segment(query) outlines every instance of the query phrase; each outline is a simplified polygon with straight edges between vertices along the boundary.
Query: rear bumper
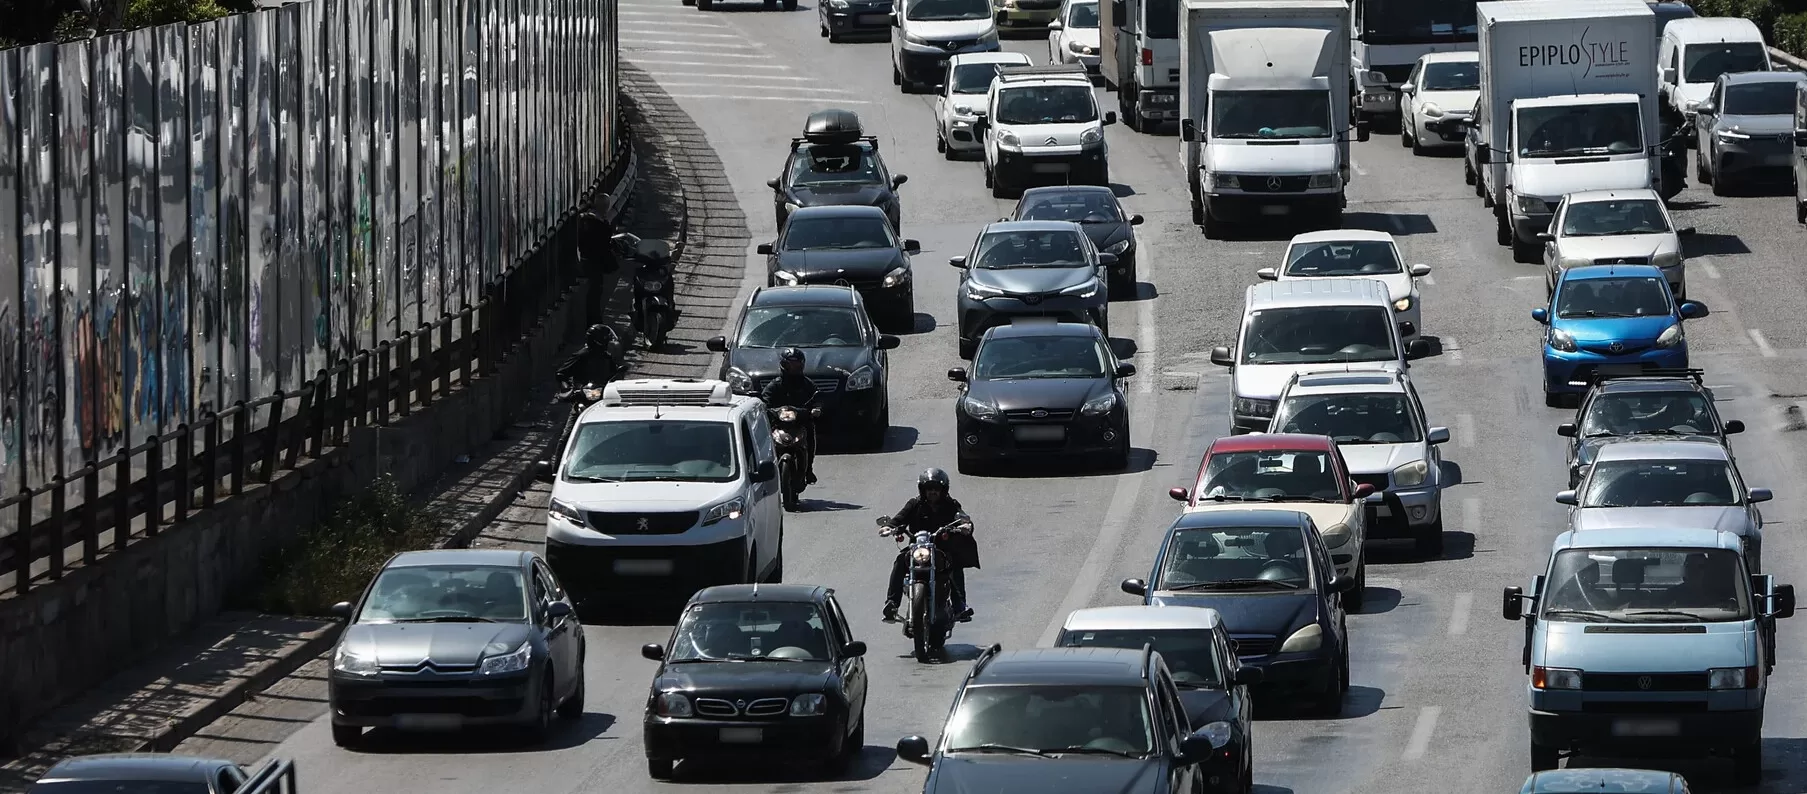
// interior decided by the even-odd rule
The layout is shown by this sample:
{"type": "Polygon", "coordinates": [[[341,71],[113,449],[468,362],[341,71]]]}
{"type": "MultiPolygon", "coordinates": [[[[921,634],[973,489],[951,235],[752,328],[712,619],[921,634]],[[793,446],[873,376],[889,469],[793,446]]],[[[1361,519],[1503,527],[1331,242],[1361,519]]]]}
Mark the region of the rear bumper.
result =
{"type": "Polygon", "coordinates": [[[836,731],[840,730],[841,717],[832,714],[816,717],[788,717],[773,721],[646,718],[643,730],[646,758],[657,760],[678,760],[705,757],[736,757],[777,756],[785,759],[822,760],[830,758],[835,748],[836,731]],[[759,741],[723,742],[723,729],[759,729],[759,741]]]}

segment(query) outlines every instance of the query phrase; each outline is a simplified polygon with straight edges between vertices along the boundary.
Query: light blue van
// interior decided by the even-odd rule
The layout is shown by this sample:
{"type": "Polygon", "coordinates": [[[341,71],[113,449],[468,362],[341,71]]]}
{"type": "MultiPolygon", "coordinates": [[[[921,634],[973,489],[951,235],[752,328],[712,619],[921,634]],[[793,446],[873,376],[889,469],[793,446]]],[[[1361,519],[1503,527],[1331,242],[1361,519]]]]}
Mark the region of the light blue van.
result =
{"type": "Polygon", "coordinates": [[[1555,769],[1564,754],[1595,753],[1616,757],[1729,756],[1738,785],[1754,785],[1761,776],[1761,728],[1769,674],[1773,667],[1775,621],[1795,614],[1793,585],[1775,585],[1771,576],[1748,574],[1738,534],[1711,529],[1627,528],[1564,532],[1556,538],[1546,574],[1535,577],[1528,591],[1514,586],[1504,589],[1503,617],[1525,621],[1532,772],[1555,769]]]}

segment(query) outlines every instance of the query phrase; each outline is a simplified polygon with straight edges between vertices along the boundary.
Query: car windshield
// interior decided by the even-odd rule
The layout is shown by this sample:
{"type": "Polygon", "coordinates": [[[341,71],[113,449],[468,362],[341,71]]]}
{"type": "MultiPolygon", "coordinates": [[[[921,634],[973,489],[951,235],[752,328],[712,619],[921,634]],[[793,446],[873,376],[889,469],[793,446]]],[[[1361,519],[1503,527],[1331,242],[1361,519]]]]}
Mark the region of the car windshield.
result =
{"type": "Polygon", "coordinates": [[[1561,232],[1566,237],[1614,236],[1665,233],[1672,229],[1665,218],[1659,201],[1655,199],[1626,199],[1618,200],[1571,202],[1565,211],[1561,232]]]}
{"type": "Polygon", "coordinates": [[[1602,104],[1528,107],[1517,110],[1517,124],[1513,134],[1518,136],[1518,156],[1528,158],[1546,158],[1597,155],[1631,154],[1643,150],[1640,106],[1635,103],[1606,103],[1602,104]]]}
{"type": "Polygon", "coordinates": [[[1166,551],[1156,590],[1301,590],[1310,588],[1310,566],[1302,532],[1296,527],[1180,529],[1175,531],[1166,551]]]}
{"type": "Polygon", "coordinates": [[[1343,496],[1326,452],[1313,451],[1220,452],[1211,457],[1197,492],[1200,502],[1218,498],[1272,501],[1342,501],[1343,496]]]}
{"type": "Polygon", "coordinates": [[[208,783],[202,781],[145,780],[63,780],[33,783],[28,794],[210,794],[208,783]]]}
{"type": "Polygon", "coordinates": [[[1580,279],[1564,282],[1557,297],[1557,316],[1561,318],[1597,317],[1604,318],[1645,317],[1672,314],[1672,309],[1668,287],[1660,277],[1635,277],[1631,278],[1612,278],[1580,279]]]}
{"type": "Polygon", "coordinates": [[[1065,26],[1070,29],[1096,29],[1100,26],[1099,5],[1095,3],[1075,3],[1070,6],[1065,26]]]}
{"type": "Polygon", "coordinates": [[[1295,243],[1287,250],[1285,275],[1295,277],[1357,277],[1404,273],[1397,251],[1392,243],[1384,241],[1327,241],[1322,242],[1295,243]]]}
{"type": "Polygon", "coordinates": [[[1710,405],[1704,396],[1695,392],[1645,392],[1601,395],[1590,403],[1580,428],[1581,436],[1619,436],[1643,434],[1716,434],[1718,429],[1710,405]]]}
{"type": "Polygon", "coordinates": [[[793,185],[860,184],[879,184],[883,181],[876,154],[870,147],[863,145],[813,145],[797,153],[791,158],[790,181],[793,185]]]}
{"type": "Polygon", "coordinates": [[[1224,676],[1219,667],[1213,633],[1208,630],[1115,630],[1063,631],[1058,643],[1060,647],[1100,647],[1138,650],[1150,644],[1161,654],[1169,669],[1175,684],[1181,688],[1223,689],[1224,676]]]}
{"type": "Polygon", "coordinates": [[[1002,125],[1070,123],[1088,122],[1097,119],[1097,107],[1090,85],[1051,84],[1002,89],[997,101],[996,123],[1002,125]]]}
{"type": "Polygon", "coordinates": [[[749,309],[742,325],[743,331],[737,346],[746,348],[815,347],[858,347],[866,345],[858,317],[852,309],[835,307],[785,306],[781,307],[756,307],[749,309]]]}
{"type": "Polygon", "coordinates": [[[1392,326],[1393,318],[1389,307],[1353,307],[1314,306],[1263,310],[1251,312],[1240,353],[1245,364],[1299,364],[1303,363],[1389,361],[1398,358],[1392,326]]]}
{"type": "Polygon", "coordinates": [[[644,481],[731,482],[738,477],[737,455],[733,439],[733,424],[726,422],[659,419],[650,420],[589,422],[581,425],[570,443],[564,476],[568,481],[611,482],[644,481]]]}
{"type": "Polygon", "coordinates": [[[1724,461],[1654,459],[1598,461],[1592,465],[1579,500],[1580,507],[1735,506],[1742,502],[1728,463],[1724,461]]]}
{"type": "Polygon", "coordinates": [[[1083,191],[1065,192],[1052,191],[1023,197],[1015,220],[1036,221],[1064,221],[1088,224],[1122,223],[1123,217],[1114,196],[1101,191],[1083,191]]]}
{"type": "Polygon", "coordinates": [[[1004,380],[1050,378],[1101,378],[1107,373],[1108,361],[1097,340],[1091,337],[1007,337],[988,340],[979,349],[974,366],[974,380],[1004,380]]]}
{"type": "Polygon", "coordinates": [[[358,616],[358,623],[454,622],[467,621],[523,622],[527,617],[527,603],[521,570],[511,567],[462,565],[424,565],[386,568],[378,576],[358,616]]]}
{"type": "Polygon", "coordinates": [[[1034,753],[1095,752],[1144,757],[1154,751],[1155,737],[1145,689],[1133,686],[1091,685],[967,685],[945,730],[947,752],[1030,752],[1034,753]]]}
{"type": "Polygon", "coordinates": [[[1749,116],[1785,116],[1794,114],[1796,90],[1800,83],[1796,81],[1767,81],[1730,85],[1726,86],[1720,112],[1724,115],[1749,116]]]}
{"type": "Polygon", "coordinates": [[[1749,580],[1738,552],[1727,550],[1689,550],[1666,548],[1572,549],[1559,552],[1552,562],[1545,597],[1540,605],[1542,619],[1570,622],[1607,623],[1686,623],[1743,621],[1752,616],[1749,580]]]}
{"type": "Polygon", "coordinates": [[[905,18],[917,21],[944,21],[985,19],[993,14],[989,0],[910,0],[906,7],[905,18]]]}
{"type": "Polygon", "coordinates": [[[969,95],[980,95],[988,93],[990,87],[1000,68],[1007,66],[1029,65],[1027,64],[1004,64],[993,62],[960,64],[953,69],[951,93],[969,95]]]}
{"type": "Polygon", "coordinates": [[[838,249],[892,248],[897,245],[891,234],[888,221],[880,214],[866,217],[813,218],[793,218],[786,225],[781,248],[787,251],[838,249]]]}
{"type": "Polygon", "coordinates": [[[972,266],[983,269],[1049,268],[1072,268],[1087,265],[1082,236],[1077,230],[1064,230],[1032,231],[1019,230],[988,232],[980,238],[972,266]]]}
{"type": "Polygon", "coordinates": [[[782,660],[789,661],[830,661],[829,637],[821,612],[814,604],[795,602],[764,602],[760,603],[701,603],[688,608],[676,628],[666,658],[667,662],[782,660]]]}
{"type": "Polygon", "coordinates": [[[1430,91],[1467,91],[1479,89],[1479,62],[1431,62],[1426,64],[1424,73],[1421,78],[1423,90],[1430,91]]]}
{"type": "Polygon", "coordinates": [[[1332,436],[1340,445],[1417,443],[1422,440],[1418,420],[1406,395],[1402,393],[1373,393],[1294,396],[1287,399],[1280,405],[1272,421],[1274,432],[1332,436]]]}
{"type": "Polygon", "coordinates": [[[1761,42],[1719,42],[1689,45],[1684,49],[1681,81],[1687,83],[1711,83],[1723,74],[1769,70],[1765,45],[1761,42]]]}
{"type": "Polygon", "coordinates": [[[1296,90],[1259,90],[1255,91],[1218,91],[1211,93],[1212,137],[1251,139],[1306,139],[1331,137],[1330,94],[1324,91],[1296,90]]]}

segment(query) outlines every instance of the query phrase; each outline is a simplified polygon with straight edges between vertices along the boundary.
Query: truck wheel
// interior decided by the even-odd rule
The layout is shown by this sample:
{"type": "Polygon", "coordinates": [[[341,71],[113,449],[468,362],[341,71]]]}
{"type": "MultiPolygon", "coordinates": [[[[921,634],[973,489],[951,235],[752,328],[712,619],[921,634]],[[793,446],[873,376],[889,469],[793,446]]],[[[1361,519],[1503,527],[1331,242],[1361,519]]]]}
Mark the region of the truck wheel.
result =
{"type": "Polygon", "coordinates": [[[1119,94],[1119,114],[1127,127],[1138,132],[1142,131],[1138,104],[1136,98],[1137,88],[1132,82],[1124,85],[1119,94]]]}
{"type": "Polygon", "coordinates": [[[1732,759],[1733,763],[1734,781],[1738,786],[1751,786],[1760,783],[1762,776],[1762,746],[1759,740],[1735,751],[1732,759]]]}
{"type": "Polygon", "coordinates": [[[1797,223],[1802,224],[1807,224],[1807,203],[1796,197],[1795,202],[1795,211],[1797,223]]]}
{"type": "Polygon", "coordinates": [[[1557,769],[1560,763],[1560,755],[1556,748],[1537,744],[1533,742],[1530,746],[1532,772],[1539,772],[1557,769]]]}
{"type": "Polygon", "coordinates": [[[1506,246],[1512,245],[1514,236],[1503,210],[1496,209],[1496,241],[1499,245],[1506,246]]]}
{"type": "Polygon", "coordinates": [[[1540,262],[1541,247],[1535,243],[1527,243],[1519,240],[1514,236],[1511,243],[1514,261],[1521,263],[1534,264],[1540,262]]]}
{"type": "MultiPolygon", "coordinates": [[[[1205,215],[1203,205],[1199,199],[1193,198],[1191,201],[1191,212],[1193,224],[1202,226],[1205,222],[1205,215]]],[[[1802,223],[1807,223],[1807,220],[1803,220],[1802,223]]]]}

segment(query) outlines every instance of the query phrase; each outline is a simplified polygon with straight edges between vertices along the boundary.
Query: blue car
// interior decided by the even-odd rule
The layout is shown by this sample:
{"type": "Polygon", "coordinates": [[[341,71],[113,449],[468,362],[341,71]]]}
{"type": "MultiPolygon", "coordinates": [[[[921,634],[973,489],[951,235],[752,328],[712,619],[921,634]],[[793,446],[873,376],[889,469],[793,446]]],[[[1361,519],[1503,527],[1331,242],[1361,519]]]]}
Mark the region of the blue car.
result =
{"type": "Polygon", "coordinates": [[[1708,307],[1694,301],[1676,301],[1660,269],[1646,265],[1596,265],[1566,269],[1558,278],[1549,307],[1533,309],[1532,318],[1549,328],[1542,347],[1546,406],[1557,407],[1584,394],[1597,377],[1633,375],[1654,370],[1685,369],[1690,365],[1682,321],[1708,316],[1708,307]]]}

